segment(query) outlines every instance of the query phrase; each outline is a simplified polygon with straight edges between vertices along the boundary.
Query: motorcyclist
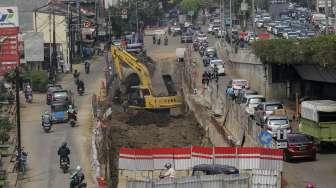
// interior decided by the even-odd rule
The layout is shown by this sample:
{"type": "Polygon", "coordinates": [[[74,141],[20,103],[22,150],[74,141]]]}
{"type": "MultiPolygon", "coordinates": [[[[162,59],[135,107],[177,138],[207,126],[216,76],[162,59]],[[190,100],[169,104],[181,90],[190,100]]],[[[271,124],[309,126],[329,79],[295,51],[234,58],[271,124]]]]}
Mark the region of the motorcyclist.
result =
{"type": "Polygon", "coordinates": [[[76,186],[80,186],[83,182],[85,180],[85,176],[83,172],[82,173],[82,169],[79,165],[78,167],[77,165],[76,170],[72,176],[71,177],[70,188],[75,188],[76,186]]]}
{"type": "Polygon", "coordinates": [[[51,125],[52,123],[52,118],[49,112],[47,111],[45,111],[42,116],[42,126],[44,126],[44,123],[47,122],[51,125]]]}
{"type": "Polygon", "coordinates": [[[153,35],[152,40],[153,40],[153,44],[157,43],[156,42],[156,37],[157,36],[153,35]]]}
{"type": "Polygon", "coordinates": [[[71,119],[75,119],[73,120],[77,121],[77,113],[73,107],[72,105],[69,105],[67,112],[68,114],[68,118],[71,119]]]}
{"type": "Polygon", "coordinates": [[[30,85],[28,84],[25,89],[25,97],[27,101],[28,99],[28,97],[31,96],[32,98],[32,89],[30,85]]]}
{"type": "Polygon", "coordinates": [[[172,166],[172,164],[168,162],[169,163],[167,163],[163,166],[167,169],[166,172],[162,175],[160,175],[161,180],[163,178],[167,178],[167,177],[171,178],[175,178],[175,174],[176,174],[175,170],[172,166]]]}
{"type": "Polygon", "coordinates": [[[75,78],[75,83],[78,84],[79,77],[80,75],[80,71],[79,73],[77,69],[75,69],[73,74],[74,80],[75,78]]]}
{"type": "Polygon", "coordinates": [[[166,35],[164,39],[164,44],[167,45],[168,45],[168,37],[166,35]]]}
{"type": "Polygon", "coordinates": [[[88,74],[90,71],[90,62],[89,61],[85,61],[85,72],[88,74]]]}
{"type": "Polygon", "coordinates": [[[67,142],[63,142],[61,147],[58,150],[58,154],[60,157],[60,168],[61,166],[61,162],[64,158],[70,165],[70,161],[69,157],[70,153],[70,149],[67,146],[67,142]]]}
{"type": "Polygon", "coordinates": [[[81,80],[79,80],[77,86],[77,90],[78,92],[81,88],[84,93],[85,89],[84,82],[81,80]]]}

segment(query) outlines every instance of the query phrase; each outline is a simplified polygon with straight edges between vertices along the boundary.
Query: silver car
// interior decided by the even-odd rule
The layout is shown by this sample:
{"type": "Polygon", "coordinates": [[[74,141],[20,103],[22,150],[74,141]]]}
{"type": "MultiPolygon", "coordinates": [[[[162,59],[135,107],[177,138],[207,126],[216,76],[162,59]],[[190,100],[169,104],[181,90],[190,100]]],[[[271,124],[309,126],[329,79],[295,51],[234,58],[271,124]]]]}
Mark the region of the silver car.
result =
{"type": "Polygon", "coordinates": [[[281,116],[271,115],[266,118],[265,125],[267,129],[267,133],[268,132],[274,137],[278,136],[277,135],[278,130],[282,131],[286,131],[288,133],[292,132],[289,124],[289,120],[287,116],[281,116]]]}
{"type": "Polygon", "coordinates": [[[265,102],[265,97],[262,95],[247,95],[243,100],[244,103],[242,104],[245,106],[245,110],[251,117],[254,113],[254,111],[257,106],[262,102],[265,102]]]}

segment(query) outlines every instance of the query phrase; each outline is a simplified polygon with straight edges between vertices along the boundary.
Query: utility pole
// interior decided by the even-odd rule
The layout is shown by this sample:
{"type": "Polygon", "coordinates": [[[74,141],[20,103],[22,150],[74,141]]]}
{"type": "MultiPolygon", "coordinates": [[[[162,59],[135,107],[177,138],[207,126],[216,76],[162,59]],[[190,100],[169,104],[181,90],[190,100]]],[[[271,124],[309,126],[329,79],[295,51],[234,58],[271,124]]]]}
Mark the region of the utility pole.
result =
{"type": "Polygon", "coordinates": [[[328,17],[329,13],[328,8],[328,1],[330,0],[325,0],[325,8],[326,22],[326,28],[325,33],[328,34],[329,22],[329,17],[328,19],[329,15],[328,17]]]}
{"type": "Polygon", "coordinates": [[[232,49],[232,39],[233,41],[232,32],[233,27],[232,29],[233,26],[232,13],[232,0],[230,0],[230,6],[229,4],[230,8],[230,12],[229,10],[230,16],[230,23],[231,21],[230,26],[230,41],[231,51],[232,49]]]}
{"type": "Polygon", "coordinates": [[[15,70],[16,74],[16,85],[15,83],[16,91],[16,115],[17,133],[17,144],[18,162],[18,166],[19,172],[22,168],[22,157],[21,137],[21,132],[20,115],[20,97],[19,93],[20,89],[20,73],[18,65],[15,70]]]}
{"type": "Polygon", "coordinates": [[[52,60],[52,72],[51,76],[53,83],[56,81],[56,77],[54,76],[56,76],[57,64],[57,55],[56,38],[56,30],[55,13],[55,6],[53,3],[52,7],[53,15],[53,43],[52,60]]]}
{"type": "Polygon", "coordinates": [[[136,33],[138,34],[139,29],[138,16],[138,0],[136,0],[136,33]]]}
{"type": "Polygon", "coordinates": [[[81,16],[80,5],[80,1],[78,0],[76,2],[76,6],[78,13],[78,27],[77,25],[78,31],[77,29],[78,37],[78,52],[81,58],[82,54],[82,40],[81,25],[81,16]]]}
{"type": "Polygon", "coordinates": [[[72,72],[72,26],[71,28],[72,22],[72,18],[71,5],[69,1],[68,6],[68,56],[70,67],[70,72],[72,72]]]}
{"type": "Polygon", "coordinates": [[[255,19],[254,21],[255,17],[255,2],[256,1],[252,0],[252,15],[251,13],[252,21],[252,25],[254,34],[256,35],[255,24],[255,19]]]}

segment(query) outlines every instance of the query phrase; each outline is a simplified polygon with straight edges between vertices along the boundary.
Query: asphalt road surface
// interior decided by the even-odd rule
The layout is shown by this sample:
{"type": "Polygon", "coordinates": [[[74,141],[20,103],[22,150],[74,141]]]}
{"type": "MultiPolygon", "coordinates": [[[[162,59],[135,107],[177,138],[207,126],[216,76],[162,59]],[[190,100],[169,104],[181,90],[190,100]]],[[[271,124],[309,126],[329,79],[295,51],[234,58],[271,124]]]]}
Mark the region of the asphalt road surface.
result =
{"type": "MultiPolygon", "coordinates": [[[[332,188],[336,187],[335,185],[336,179],[336,147],[329,147],[325,153],[321,153],[317,155],[317,161],[302,160],[298,160],[288,163],[289,162],[284,162],[283,174],[284,178],[284,183],[285,187],[292,188],[305,187],[307,183],[312,182],[315,187],[322,188],[332,188]]],[[[227,82],[227,76],[220,77],[219,82],[219,91],[225,92],[224,89],[225,82],[227,82]]],[[[208,35],[209,46],[214,46],[218,41],[218,39],[211,35],[208,35]]],[[[202,27],[202,31],[205,32],[207,31],[207,27],[202,27]]],[[[196,58],[200,58],[198,54],[194,53],[196,58]]],[[[173,45],[175,43],[169,43],[173,45]]],[[[229,76],[233,75],[228,75],[229,76]]]]}
{"type": "MultiPolygon", "coordinates": [[[[91,117],[91,97],[93,93],[97,92],[103,77],[103,69],[104,65],[103,58],[99,57],[91,66],[91,72],[87,76],[82,69],[84,65],[76,66],[81,73],[80,79],[84,80],[86,90],[84,96],[80,96],[75,92],[75,104],[78,109],[78,127],[70,127],[68,123],[58,124],[54,124],[50,133],[45,133],[41,126],[41,113],[50,108],[46,103],[45,94],[35,94],[33,104],[25,104],[22,108],[22,142],[25,149],[29,154],[27,170],[26,174],[21,182],[19,187],[30,188],[62,188],[69,187],[70,177],[70,173],[64,174],[59,167],[59,158],[57,154],[58,148],[63,141],[67,141],[71,151],[70,159],[71,163],[70,171],[74,170],[77,165],[81,165],[85,170],[86,180],[89,187],[94,187],[92,177],[90,173],[91,169],[90,164],[90,150],[91,146],[90,141],[90,128],[92,124],[91,117]]],[[[72,91],[77,91],[71,74],[66,74],[62,79],[61,83],[64,88],[71,89],[72,91]]]]}

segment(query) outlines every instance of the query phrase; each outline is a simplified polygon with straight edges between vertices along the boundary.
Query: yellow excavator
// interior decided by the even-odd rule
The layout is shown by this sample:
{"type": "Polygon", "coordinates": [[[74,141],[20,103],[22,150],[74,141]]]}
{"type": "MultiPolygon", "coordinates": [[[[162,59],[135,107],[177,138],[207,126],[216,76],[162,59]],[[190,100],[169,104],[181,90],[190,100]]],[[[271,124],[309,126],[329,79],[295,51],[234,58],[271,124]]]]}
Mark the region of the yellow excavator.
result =
{"type": "Polygon", "coordinates": [[[129,108],[137,109],[158,110],[163,110],[168,109],[175,108],[182,104],[182,96],[165,96],[163,97],[153,96],[151,81],[149,72],[146,66],[142,63],[135,57],[123,49],[116,46],[112,46],[111,49],[115,71],[121,81],[124,81],[125,77],[124,79],[122,68],[124,67],[128,67],[138,75],[139,79],[139,85],[134,85],[129,88],[128,95],[127,102],[129,108]]]}

